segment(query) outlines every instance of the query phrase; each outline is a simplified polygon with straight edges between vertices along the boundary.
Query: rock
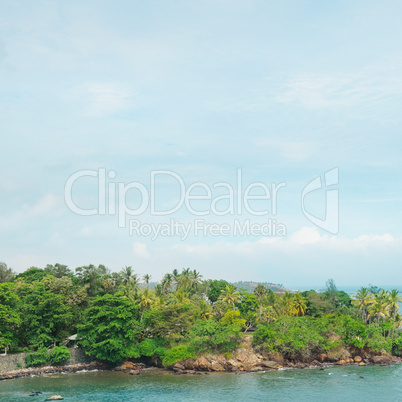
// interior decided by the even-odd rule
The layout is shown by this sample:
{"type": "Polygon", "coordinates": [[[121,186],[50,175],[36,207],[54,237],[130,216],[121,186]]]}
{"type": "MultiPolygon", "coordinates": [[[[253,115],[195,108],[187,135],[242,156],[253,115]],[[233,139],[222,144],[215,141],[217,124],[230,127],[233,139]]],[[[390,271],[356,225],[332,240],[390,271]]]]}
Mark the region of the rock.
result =
{"type": "Polygon", "coordinates": [[[354,362],[357,362],[358,363],[362,362],[362,358],[359,356],[355,356],[354,358],[354,362]]]}
{"type": "Polygon", "coordinates": [[[354,363],[354,359],[352,358],[349,358],[345,359],[345,361],[347,364],[351,364],[354,363]]]}
{"type": "Polygon", "coordinates": [[[327,360],[328,356],[326,353],[322,353],[318,355],[316,359],[321,362],[325,362],[323,361],[327,360]]]}
{"type": "Polygon", "coordinates": [[[378,364],[390,364],[392,362],[392,358],[388,356],[375,356],[371,359],[373,363],[378,364]]]}
{"type": "Polygon", "coordinates": [[[365,366],[367,364],[363,362],[361,362],[357,365],[361,366],[365,366]]]}
{"type": "Polygon", "coordinates": [[[186,367],[183,365],[177,362],[177,363],[174,364],[173,369],[173,370],[177,372],[177,371],[181,371],[185,370],[186,367]]]}
{"type": "Polygon", "coordinates": [[[221,372],[221,371],[225,371],[225,368],[219,363],[214,361],[211,365],[211,369],[214,371],[221,372]]]}
{"type": "Polygon", "coordinates": [[[328,351],[327,356],[328,354],[328,360],[333,361],[337,361],[346,359],[350,357],[350,353],[349,352],[346,348],[341,345],[338,346],[328,351]]]}
{"type": "Polygon", "coordinates": [[[346,363],[346,361],[342,359],[338,361],[335,363],[338,365],[345,365],[346,363]]]}
{"type": "Polygon", "coordinates": [[[120,366],[115,369],[115,370],[122,371],[127,371],[129,372],[131,370],[139,370],[141,369],[141,365],[128,361],[126,361],[120,366]]]}
{"type": "Polygon", "coordinates": [[[59,395],[55,395],[46,399],[47,401],[54,400],[61,400],[65,399],[61,396],[59,395]]]}
{"type": "Polygon", "coordinates": [[[282,366],[275,361],[273,361],[265,360],[261,362],[261,366],[268,368],[275,369],[282,368],[282,366]]]}
{"type": "Polygon", "coordinates": [[[130,370],[129,373],[131,375],[139,375],[141,372],[141,370],[130,370]]]}

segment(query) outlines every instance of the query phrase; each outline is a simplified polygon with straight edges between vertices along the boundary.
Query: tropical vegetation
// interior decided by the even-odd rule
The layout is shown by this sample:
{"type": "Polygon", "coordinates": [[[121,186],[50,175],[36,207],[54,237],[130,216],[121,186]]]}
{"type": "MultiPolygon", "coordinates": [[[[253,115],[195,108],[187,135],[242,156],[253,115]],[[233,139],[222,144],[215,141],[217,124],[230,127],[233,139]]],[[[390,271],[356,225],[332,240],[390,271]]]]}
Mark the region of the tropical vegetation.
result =
{"type": "Polygon", "coordinates": [[[398,309],[402,299],[398,290],[386,290],[375,288],[362,288],[352,297],[337,289],[333,281],[329,280],[324,291],[289,292],[281,288],[277,293],[263,284],[254,284],[252,292],[223,280],[204,279],[198,271],[188,268],[167,273],[159,283],[152,283],[150,275],[139,276],[130,265],[122,268],[120,272],[111,272],[105,265],[77,267],[74,271],[62,264],[48,265],[43,268],[32,267],[17,275],[4,264],[0,268],[0,347],[9,353],[27,351],[27,365],[36,366],[47,363],[61,364],[68,359],[67,339],[76,333],[78,343],[87,353],[95,358],[115,365],[126,359],[152,359],[169,367],[180,360],[206,353],[232,353],[241,345],[245,334],[252,334],[252,345],[262,353],[280,353],[286,360],[311,360],[319,353],[335,351],[341,345],[358,350],[368,349],[402,355],[401,317],[398,309]]]}

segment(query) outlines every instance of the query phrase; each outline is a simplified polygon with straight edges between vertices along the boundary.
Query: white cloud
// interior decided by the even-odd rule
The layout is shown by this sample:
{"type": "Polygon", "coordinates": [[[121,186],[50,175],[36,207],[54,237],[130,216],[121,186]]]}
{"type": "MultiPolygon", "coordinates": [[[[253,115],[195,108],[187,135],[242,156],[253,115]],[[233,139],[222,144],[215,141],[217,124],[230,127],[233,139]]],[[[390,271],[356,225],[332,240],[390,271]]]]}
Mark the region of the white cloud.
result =
{"type": "Polygon", "coordinates": [[[146,260],[150,260],[151,258],[151,256],[147,249],[147,245],[144,243],[139,242],[135,242],[133,245],[133,250],[135,257],[146,260]]]}

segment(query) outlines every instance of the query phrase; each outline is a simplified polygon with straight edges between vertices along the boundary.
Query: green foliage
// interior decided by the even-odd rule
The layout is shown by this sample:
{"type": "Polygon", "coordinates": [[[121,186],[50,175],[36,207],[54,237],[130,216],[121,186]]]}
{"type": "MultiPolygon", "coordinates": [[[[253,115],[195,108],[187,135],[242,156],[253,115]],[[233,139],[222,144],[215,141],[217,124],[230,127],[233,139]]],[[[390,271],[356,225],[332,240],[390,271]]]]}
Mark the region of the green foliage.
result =
{"type": "Polygon", "coordinates": [[[220,321],[221,325],[226,326],[232,325],[236,325],[240,328],[246,327],[245,326],[245,320],[240,317],[240,312],[238,311],[232,310],[228,310],[221,319],[220,321]]]}
{"type": "Polygon", "coordinates": [[[142,356],[146,356],[148,357],[155,356],[161,358],[165,357],[166,349],[166,341],[160,338],[148,338],[144,340],[138,345],[138,347],[139,351],[142,356]]]}
{"type": "Polygon", "coordinates": [[[227,281],[223,280],[211,280],[209,284],[209,289],[207,295],[207,296],[211,303],[215,303],[221,295],[221,291],[225,289],[229,284],[227,281]]]}
{"type": "Polygon", "coordinates": [[[178,345],[180,346],[175,346],[168,350],[167,350],[163,359],[163,365],[166,366],[171,366],[175,364],[176,362],[184,360],[188,358],[195,358],[195,354],[193,349],[190,347],[186,345],[178,345]]]}
{"type": "Polygon", "coordinates": [[[42,280],[48,274],[45,270],[35,267],[31,267],[24,272],[17,275],[16,278],[18,280],[24,280],[24,282],[29,283],[37,282],[42,280]]]}
{"type": "Polygon", "coordinates": [[[229,323],[225,325],[212,320],[205,321],[200,319],[192,328],[189,335],[189,340],[190,344],[197,353],[209,353],[207,352],[217,353],[232,352],[239,344],[242,338],[241,328],[241,324],[231,324],[229,323]]]}
{"type": "Polygon", "coordinates": [[[29,367],[36,367],[43,366],[49,361],[50,357],[50,356],[47,349],[46,348],[42,348],[35,352],[28,353],[26,356],[26,366],[29,367]]]}
{"type": "Polygon", "coordinates": [[[326,340],[322,330],[312,317],[282,317],[281,319],[269,324],[261,324],[253,336],[253,345],[269,351],[273,351],[281,353],[285,358],[293,360],[309,360],[318,353],[327,348],[326,340]]]}
{"type": "Polygon", "coordinates": [[[65,346],[56,346],[51,350],[50,355],[50,360],[52,364],[59,365],[65,363],[70,357],[70,353],[69,349],[65,346]]]}
{"type": "Polygon", "coordinates": [[[23,367],[22,363],[21,362],[17,362],[17,367],[18,369],[22,369],[23,367]]]}
{"type": "Polygon", "coordinates": [[[96,297],[86,312],[86,319],[84,324],[78,326],[78,332],[79,344],[83,346],[87,353],[94,356],[98,359],[105,361],[112,364],[117,364],[127,358],[140,356],[140,352],[138,349],[138,339],[141,331],[138,319],[139,313],[139,308],[124,297],[108,294],[96,297]]]}
{"type": "Polygon", "coordinates": [[[31,284],[23,284],[19,287],[18,291],[21,301],[21,325],[19,329],[19,335],[24,344],[31,345],[34,347],[48,347],[54,343],[63,341],[69,334],[73,317],[72,311],[70,306],[66,301],[66,296],[61,294],[56,294],[46,287],[45,283],[41,282],[35,282],[31,284]]]}
{"type": "Polygon", "coordinates": [[[17,309],[19,304],[19,300],[17,295],[15,291],[15,286],[10,283],[0,283],[0,347],[7,347],[12,344],[16,342],[16,335],[17,329],[21,321],[19,313],[17,309]]]}

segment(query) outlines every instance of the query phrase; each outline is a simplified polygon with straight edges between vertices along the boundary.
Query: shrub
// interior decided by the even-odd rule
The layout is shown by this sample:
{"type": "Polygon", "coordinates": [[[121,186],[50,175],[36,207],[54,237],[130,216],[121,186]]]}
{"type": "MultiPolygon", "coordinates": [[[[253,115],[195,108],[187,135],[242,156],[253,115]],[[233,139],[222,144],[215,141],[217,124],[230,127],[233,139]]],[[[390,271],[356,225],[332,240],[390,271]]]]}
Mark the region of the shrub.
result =
{"type": "Polygon", "coordinates": [[[21,369],[23,366],[21,362],[17,362],[17,365],[18,369],[21,369]]]}
{"type": "MultiPolygon", "coordinates": [[[[222,353],[231,352],[237,348],[242,338],[241,329],[241,324],[234,324],[222,325],[221,323],[211,320],[205,321],[200,319],[191,330],[189,335],[190,341],[190,345],[194,348],[197,353],[205,353],[209,352],[222,353]]],[[[243,324],[245,320],[241,320],[243,324]]]]}
{"type": "Polygon", "coordinates": [[[284,317],[270,324],[261,324],[253,335],[253,345],[258,347],[263,350],[277,352],[283,355],[286,359],[297,360],[310,360],[322,351],[328,348],[326,339],[322,332],[326,328],[320,328],[318,321],[307,317],[284,317]]]}
{"type": "Polygon", "coordinates": [[[50,355],[50,359],[51,363],[56,365],[63,364],[70,358],[70,353],[69,349],[65,346],[55,346],[51,351],[50,355]]]}
{"type": "Polygon", "coordinates": [[[49,354],[47,350],[48,349],[41,349],[37,351],[29,353],[26,356],[26,363],[27,367],[37,367],[45,365],[49,360],[49,354]]]}
{"type": "Polygon", "coordinates": [[[180,345],[178,346],[172,347],[171,349],[167,350],[163,359],[163,364],[166,366],[171,366],[175,364],[176,362],[184,360],[188,358],[195,358],[195,354],[193,349],[192,348],[185,345],[180,345]]]}
{"type": "Polygon", "coordinates": [[[166,352],[165,344],[166,344],[165,340],[164,340],[160,338],[147,338],[138,345],[138,348],[141,355],[149,357],[154,356],[161,358],[163,358],[166,352]]]}

